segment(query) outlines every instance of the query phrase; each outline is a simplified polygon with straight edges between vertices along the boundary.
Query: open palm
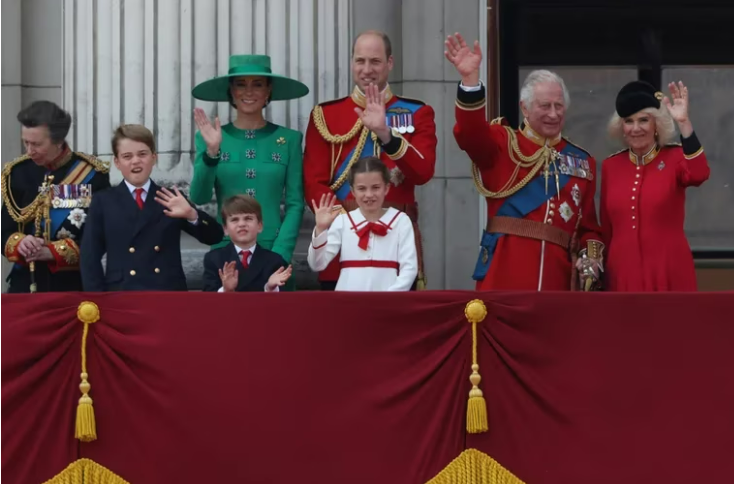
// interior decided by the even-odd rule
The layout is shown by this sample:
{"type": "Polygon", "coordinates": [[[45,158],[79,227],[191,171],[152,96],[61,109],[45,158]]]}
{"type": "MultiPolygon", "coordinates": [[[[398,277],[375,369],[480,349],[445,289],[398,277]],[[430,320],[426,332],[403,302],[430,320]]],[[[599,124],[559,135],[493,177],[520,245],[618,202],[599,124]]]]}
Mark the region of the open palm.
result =
{"type": "Polygon", "coordinates": [[[463,37],[458,32],[454,36],[449,35],[445,43],[446,48],[445,55],[447,59],[451,62],[462,77],[465,78],[479,71],[482,60],[482,53],[478,41],[474,42],[473,48],[468,47],[463,37]]]}
{"type": "Polygon", "coordinates": [[[195,108],[194,113],[194,119],[198,129],[207,147],[207,151],[215,155],[219,150],[222,140],[222,135],[221,126],[218,116],[213,125],[202,108],[195,108]]]}
{"type": "Polygon", "coordinates": [[[332,223],[338,216],[340,212],[337,208],[336,203],[337,200],[334,194],[324,194],[321,198],[320,202],[317,206],[315,200],[312,200],[312,205],[315,216],[315,220],[318,231],[321,232],[328,230],[332,223]]]}
{"type": "Polygon", "coordinates": [[[678,124],[688,120],[688,89],[680,80],[677,85],[673,82],[669,84],[672,101],[667,97],[663,98],[663,102],[671,116],[678,124]]]}

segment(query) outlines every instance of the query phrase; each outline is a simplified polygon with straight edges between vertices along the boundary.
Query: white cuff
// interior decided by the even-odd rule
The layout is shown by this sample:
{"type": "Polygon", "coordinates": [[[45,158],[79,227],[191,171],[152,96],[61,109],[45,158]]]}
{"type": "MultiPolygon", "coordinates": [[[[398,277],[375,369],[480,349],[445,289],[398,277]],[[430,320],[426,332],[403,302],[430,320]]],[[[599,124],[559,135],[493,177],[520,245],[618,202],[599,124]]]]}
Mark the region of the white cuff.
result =
{"type": "Polygon", "coordinates": [[[268,290],[267,287],[267,282],[264,287],[264,291],[266,292],[279,292],[279,287],[275,286],[277,287],[271,291],[268,290]]]}
{"type": "Polygon", "coordinates": [[[468,92],[475,92],[481,90],[484,85],[482,81],[480,80],[478,85],[476,86],[466,86],[462,84],[464,83],[460,83],[460,87],[463,91],[468,92]]]}
{"type": "Polygon", "coordinates": [[[224,288],[222,287],[221,286],[217,292],[222,293],[224,292],[224,288]]]}

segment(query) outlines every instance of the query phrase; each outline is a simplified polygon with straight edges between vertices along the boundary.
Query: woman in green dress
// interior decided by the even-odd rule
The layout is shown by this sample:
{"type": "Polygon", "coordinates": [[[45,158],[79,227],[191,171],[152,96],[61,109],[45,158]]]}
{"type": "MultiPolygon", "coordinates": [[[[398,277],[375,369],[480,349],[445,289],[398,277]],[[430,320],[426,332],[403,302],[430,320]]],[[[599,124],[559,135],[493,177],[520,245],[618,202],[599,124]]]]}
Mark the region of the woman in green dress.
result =
{"type": "MultiPolygon", "coordinates": [[[[247,194],[256,198],[263,208],[263,231],[257,239],[260,245],[279,254],[287,261],[291,261],[303,215],[304,203],[302,172],[302,133],[268,122],[262,112],[270,101],[296,99],[309,93],[304,83],[271,73],[269,56],[259,55],[230,56],[228,74],[201,83],[193,89],[192,94],[195,99],[216,102],[229,102],[237,111],[236,120],[221,127],[218,117],[213,124],[201,108],[195,108],[194,117],[199,131],[196,136],[196,155],[193,178],[190,188],[190,198],[196,205],[211,202],[212,190],[216,195],[218,210],[217,216],[221,224],[221,206],[226,199],[236,194],[247,194]],[[281,202],[285,191],[285,215],[281,218],[281,202]]],[[[230,240],[226,239],[215,247],[226,245],[230,240]]]]}

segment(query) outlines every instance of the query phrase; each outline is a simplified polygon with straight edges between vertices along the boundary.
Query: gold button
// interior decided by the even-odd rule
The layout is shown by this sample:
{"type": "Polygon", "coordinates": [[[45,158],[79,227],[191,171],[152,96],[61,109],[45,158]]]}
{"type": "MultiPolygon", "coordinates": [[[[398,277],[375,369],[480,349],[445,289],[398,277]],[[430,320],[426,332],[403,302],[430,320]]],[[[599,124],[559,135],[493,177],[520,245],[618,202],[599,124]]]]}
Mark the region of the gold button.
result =
{"type": "Polygon", "coordinates": [[[634,184],[637,185],[640,183],[637,181],[636,180],[634,184]]]}
{"type": "Polygon", "coordinates": [[[20,237],[19,235],[15,235],[14,238],[14,240],[18,240],[20,237]]]}
{"type": "Polygon", "coordinates": [[[634,221],[636,218],[636,216],[633,215],[632,218],[634,221]]]}
{"type": "Polygon", "coordinates": [[[556,207],[554,203],[551,203],[550,206],[551,209],[555,209],[556,207]]]}
{"type": "Polygon", "coordinates": [[[635,192],[636,190],[636,188],[633,188],[632,191],[635,192]]]}
{"type": "Polygon", "coordinates": [[[550,210],[548,215],[551,217],[554,216],[554,211],[550,210]]]}
{"type": "Polygon", "coordinates": [[[632,206],[632,210],[635,210],[635,206],[632,206]]]}
{"type": "Polygon", "coordinates": [[[638,170],[640,170],[642,168],[638,166],[637,169],[638,170]]]}
{"type": "Polygon", "coordinates": [[[547,219],[546,222],[546,224],[552,224],[552,220],[551,219],[547,219]]]}
{"type": "Polygon", "coordinates": [[[135,253],[135,249],[134,247],[130,247],[129,250],[130,253],[135,253]]]}
{"type": "Polygon", "coordinates": [[[155,268],[154,271],[156,273],[160,273],[160,269],[159,268],[155,268]]]}
{"type": "Polygon", "coordinates": [[[631,199],[634,200],[635,200],[635,196],[632,196],[631,199]]]}
{"type": "Polygon", "coordinates": [[[136,275],[136,271],[135,270],[131,270],[130,273],[131,276],[135,276],[136,275]]]}
{"type": "Polygon", "coordinates": [[[636,178],[640,178],[640,174],[638,174],[637,173],[636,178]]]}
{"type": "Polygon", "coordinates": [[[636,229],[636,226],[632,226],[632,229],[636,229]]]}
{"type": "Polygon", "coordinates": [[[160,248],[159,246],[155,246],[154,249],[156,252],[160,252],[160,248]]]}

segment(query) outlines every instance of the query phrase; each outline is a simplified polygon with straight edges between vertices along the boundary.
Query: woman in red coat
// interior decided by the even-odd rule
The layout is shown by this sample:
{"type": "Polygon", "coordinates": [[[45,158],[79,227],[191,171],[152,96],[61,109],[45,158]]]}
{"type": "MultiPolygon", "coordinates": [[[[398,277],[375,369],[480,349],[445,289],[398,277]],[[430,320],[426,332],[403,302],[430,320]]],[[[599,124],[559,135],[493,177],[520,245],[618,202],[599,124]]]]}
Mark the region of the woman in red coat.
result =
{"type": "Polygon", "coordinates": [[[606,159],[602,165],[600,218],[606,250],[605,285],[609,291],[693,291],[697,289],[693,258],[684,232],[685,192],[689,186],[698,186],[708,179],[710,171],[706,158],[688,117],[688,90],[682,82],[669,84],[672,101],[655,90],[651,85],[641,81],[634,81],[623,87],[617,96],[616,111],[609,124],[610,134],[623,139],[628,148],[606,159]],[[670,144],[675,134],[674,121],[680,132],[681,145],[670,144]]]}

